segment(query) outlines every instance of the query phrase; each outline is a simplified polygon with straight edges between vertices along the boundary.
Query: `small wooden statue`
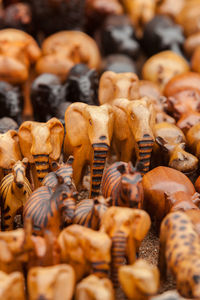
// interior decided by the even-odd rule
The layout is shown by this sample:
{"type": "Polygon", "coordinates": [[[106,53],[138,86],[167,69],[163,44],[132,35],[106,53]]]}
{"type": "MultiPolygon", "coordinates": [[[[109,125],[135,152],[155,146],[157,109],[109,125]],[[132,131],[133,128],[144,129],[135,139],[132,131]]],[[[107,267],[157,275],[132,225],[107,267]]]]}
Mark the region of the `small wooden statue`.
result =
{"type": "Polygon", "coordinates": [[[75,273],[73,269],[70,265],[63,264],[59,265],[47,267],[39,267],[31,268],[28,273],[28,278],[27,280],[28,284],[28,288],[29,300],[43,299],[54,300],[62,299],[63,300],[72,300],[75,287],[75,273]]]}
{"type": "Polygon", "coordinates": [[[25,284],[23,274],[20,272],[14,272],[10,274],[7,274],[1,271],[0,272],[0,298],[6,300],[25,300],[25,284]]]}
{"type": "Polygon", "coordinates": [[[176,290],[172,290],[165,292],[160,295],[153,297],[150,298],[150,300],[185,300],[185,298],[181,297],[176,290]]]}
{"type": "Polygon", "coordinates": [[[36,68],[37,73],[41,74],[44,73],[52,73],[60,77],[61,81],[64,81],[70,69],[77,63],[83,63],[87,64],[89,68],[99,69],[100,60],[100,54],[97,46],[95,41],[89,36],[85,33],[80,31],[61,31],[52,35],[45,39],[42,45],[42,54],[41,58],[37,61],[36,68]],[[87,45],[87,47],[84,46],[87,45]]]}
{"type": "Polygon", "coordinates": [[[25,204],[32,192],[30,183],[26,177],[26,169],[28,162],[28,158],[23,158],[23,161],[18,161],[13,165],[12,172],[3,178],[0,185],[1,212],[1,230],[10,230],[14,229],[14,218],[19,211],[22,213],[25,204]]]}
{"type": "Polygon", "coordinates": [[[127,207],[142,208],[144,195],[143,194],[143,188],[141,183],[142,179],[142,176],[139,169],[139,164],[136,165],[136,168],[134,168],[131,162],[127,163],[123,162],[117,162],[112,164],[109,168],[105,170],[102,180],[102,186],[101,186],[103,197],[111,197],[111,202],[112,206],[122,206],[127,207]]]}
{"type": "Polygon", "coordinates": [[[83,226],[74,224],[69,226],[63,230],[60,234],[58,238],[58,242],[60,246],[61,250],[62,263],[68,263],[74,268],[76,276],[76,282],[86,275],[89,275],[89,273],[93,273],[99,277],[107,277],[110,269],[111,255],[111,241],[107,234],[102,232],[92,230],[92,229],[84,227],[83,226]]]}
{"type": "Polygon", "coordinates": [[[188,144],[188,145],[191,150],[195,155],[198,158],[200,158],[200,123],[197,123],[197,124],[190,128],[186,135],[187,140],[188,144]]]}
{"type": "Polygon", "coordinates": [[[167,15],[174,19],[181,10],[183,8],[184,4],[187,1],[183,0],[176,0],[176,2],[175,2],[172,0],[162,0],[164,1],[159,1],[157,5],[157,9],[156,10],[158,14],[160,14],[167,15]]]}
{"type": "Polygon", "coordinates": [[[27,157],[31,165],[32,176],[33,178],[34,188],[40,186],[43,179],[49,172],[49,163],[53,160],[58,160],[60,157],[61,151],[64,135],[64,129],[62,124],[57,118],[53,118],[48,121],[49,122],[43,123],[31,121],[27,121],[22,124],[19,129],[19,140],[20,146],[23,156],[27,157]]]}
{"type": "Polygon", "coordinates": [[[142,210],[129,208],[119,207],[110,207],[104,214],[101,222],[100,231],[108,234],[112,240],[111,257],[112,258],[111,265],[111,274],[114,287],[118,287],[118,271],[119,267],[126,263],[131,264],[135,262],[136,258],[136,253],[142,241],[148,232],[151,225],[151,221],[149,216],[146,212],[142,210]]]}
{"type": "Polygon", "coordinates": [[[91,177],[90,198],[99,195],[101,181],[104,168],[108,151],[111,144],[113,129],[114,116],[112,107],[108,104],[97,106],[91,106],[84,103],[76,102],[69,106],[65,113],[65,119],[66,133],[64,143],[64,153],[67,158],[70,154],[74,156],[73,167],[73,179],[77,188],[82,179],[84,168],[89,162],[91,169],[91,177]]]}
{"type": "Polygon", "coordinates": [[[107,71],[102,74],[102,75],[100,79],[99,86],[99,102],[100,104],[111,103],[117,98],[124,98],[132,100],[133,99],[138,99],[139,95],[138,84],[139,84],[139,80],[136,74],[130,72],[124,73],[116,73],[111,71],[107,71]]]}
{"type": "Polygon", "coordinates": [[[114,290],[111,281],[107,278],[100,278],[94,275],[90,275],[82,280],[81,282],[77,284],[76,289],[75,300],[87,299],[88,300],[98,300],[102,299],[107,300],[113,300],[115,299],[114,290]]]}
{"type": "Polygon", "coordinates": [[[144,260],[143,259],[139,259],[132,265],[121,266],[119,269],[119,281],[121,285],[123,290],[128,298],[128,299],[133,300],[133,299],[142,300],[148,300],[150,296],[154,295],[158,292],[159,286],[159,271],[157,267],[151,265],[144,260]]]}
{"type": "Polygon", "coordinates": [[[200,297],[200,252],[199,236],[195,230],[193,225],[189,218],[185,213],[181,212],[175,212],[167,215],[162,222],[160,232],[160,242],[159,265],[162,278],[165,277],[167,270],[170,270],[174,276],[176,281],[176,287],[178,291],[183,297],[190,298],[194,298],[199,299],[200,297]]]}

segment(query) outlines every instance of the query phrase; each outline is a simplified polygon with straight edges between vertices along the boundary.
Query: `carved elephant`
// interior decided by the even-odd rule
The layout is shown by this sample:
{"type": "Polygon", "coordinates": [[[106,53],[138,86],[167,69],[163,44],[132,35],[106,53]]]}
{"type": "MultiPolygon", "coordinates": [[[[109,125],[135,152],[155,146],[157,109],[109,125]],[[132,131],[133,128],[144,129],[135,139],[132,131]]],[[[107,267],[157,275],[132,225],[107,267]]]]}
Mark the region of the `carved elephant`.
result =
{"type": "Polygon", "coordinates": [[[116,288],[118,285],[118,271],[119,267],[123,265],[125,260],[130,264],[134,263],[136,259],[136,253],[142,241],[148,232],[151,225],[151,221],[149,216],[144,210],[137,209],[118,207],[113,207],[108,208],[108,209],[104,214],[101,222],[100,231],[108,234],[112,240],[111,257],[112,257],[111,266],[111,274],[113,283],[116,288]]]}
{"type": "Polygon", "coordinates": [[[62,124],[57,118],[51,118],[47,123],[42,123],[31,121],[27,121],[22,124],[19,129],[19,140],[20,146],[23,156],[27,157],[31,165],[33,179],[35,187],[39,186],[43,179],[49,172],[49,162],[53,160],[58,160],[60,156],[64,135],[64,129],[62,124]]]}
{"type": "Polygon", "coordinates": [[[75,273],[73,269],[70,265],[63,264],[59,265],[47,267],[39,267],[31,268],[28,273],[28,280],[27,278],[28,288],[29,300],[45,299],[52,300],[62,299],[65,300],[71,300],[73,296],[75,285],[75,273]]]}
{"type": "Polygon", "coordinates": [[[138,100],[130,101],[126,99],[117,99],[113,102],[114,118],[113,147],[117,154],[118,160],[128,162],[132,160],[134,150],[136,155],[137,161],[142,162],[144,167],[140,170],[143,174],[149,170],[150,160],[154,142],[153,128],[155,123],[155,113],[153,105],[148,99],[149,98],[145,97],[138,100]]]}
{"type": "Polygon", "coordinates": [[[12,169],[13,161],[17,161],[22,159],[22,155],[20,150],[19,141],[19,137],[17,132],[13,130],[8,130],[6,133],[0,134],[0,154],[1,152],[0,159],[0,179],[1,179],[6,175],[12,171],[12,169]]]}
{"type": "Polygon", "coordinates": [[[111,142],[113,130],[113,110],[111,106],[107,104],[100,106],[92,106],[78,102],[77,102],[70,105],[66,111],[65,116],[66,133],[64,143],[64,152],[66,157],[72,154],[74,156],[73,169],[74,172],[73,176],[76,187],[77,187],[81,180],[83,175],[83,168],[89,161],[91,169],[91,178],[90,199],[94,196],[98,196],[103,172],[107,155],[111,142]]]}
{"type": "Polygon", "coordinates": [[[0,272],[0,298],[6,300],[25,300],[25,282],[23,274],[20,272],[14,272],[10,274],[7,274],[1,271],[0,272]]]}
{"type": "Polygon", "coordinates": [[[70,69],[77,63],[83,63],[87,64],[89,68],[99,69],[100,60],[100,55],[99,50],[94,39],[93,40],[90,36],[83,32],[77,31],[61,31],[54,34],[45,39],[42,45],[42,56],[37,62],[36,66],[36,70],[38,74],[47,73],[52,73],[60,77],[61,80],[64,81],[70,69]]]}
{"type": "Polygon", "coordinates": [[[159,271],[157,267],[151,265],[146,261],[142,259],[138,259],[133,265],[121,266],[119,269],[119,280],[123,290],[128,298],[128,299],[147,300],[150,298],[148,297],[154,295],[158,292],[160,280],[159,271]]]}
{"type": "Polygon", "coordinates": [[[115,298],[114,290],[112,284],[112,283],[109,279],[105,278],[98,278],[98,277],[94,275],[90,275],[82,280],[81,282],[77,284],[75,296],[75,300],[103,300],[114,300],[115,298]]]}
{"type": "Polygon", "coordinates": [[[76,276],[76,281],[78,281],[84,276],[93,273],[99,277],[107,277],[110,269],[111,255],[111,241],[109,237],[106,233],[95,231],[89,228],[74,224],[67,227],[68,228],[63,229],[58,238],[58,242],[60,246],[61,250],[61,257],[62,263],[68,263],[74,268],[76,276]]]}
{"type": "Polygon", "coordinates": [[[136,74],[132,73],[116,73],[111,71],[107,71],[102,74],[102,75],[100,79],[99,86],[99,102],[100,104],[111,103],[114,99],[119,98],[125,98],[130,100],[134,99],[138,99],[139,95],[139,80],[136,74]]]}

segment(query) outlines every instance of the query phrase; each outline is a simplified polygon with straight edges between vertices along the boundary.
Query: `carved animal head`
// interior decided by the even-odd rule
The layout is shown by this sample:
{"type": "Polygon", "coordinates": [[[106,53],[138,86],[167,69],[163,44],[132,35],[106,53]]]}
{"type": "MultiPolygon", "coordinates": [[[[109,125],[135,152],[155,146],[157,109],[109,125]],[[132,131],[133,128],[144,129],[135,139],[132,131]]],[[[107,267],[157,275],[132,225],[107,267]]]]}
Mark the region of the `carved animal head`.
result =
{"type": "Polygon", "coordinates": [[[29,159],[25,158],[24,157],[22,161],[18,161],[14,164],[12,169],[14,177],[14,181],[16,184],[18,188],[22,188],[24,185],[24,181],[26,177],[26,169],[28,164],[28,160],[29,159]]]}
{"type": "Polygon", "coordinates": [[[185,211],[193,209],[194,210],[198,210],[198,206],[200,202],[200,195],[197,193],[193,193],[195,194],[191,195],[185,192],[181,191],[173,193],[165,193],[165,208],[166,214],[170,212],[181,211],[185,211]]]}
{"type": "Polygon", "coordinates": [[[125,98],[130,100],[133,99],[138,99],[139,95],[138,84],[138,78],[136,74],[132,73],[115,73],[111,71],[107,71],[105,72],[104,72],[100,79],[99,88],[99,100],[100,104],[109,103],[113,101],[114,99],[119,98],[125,98]]]}

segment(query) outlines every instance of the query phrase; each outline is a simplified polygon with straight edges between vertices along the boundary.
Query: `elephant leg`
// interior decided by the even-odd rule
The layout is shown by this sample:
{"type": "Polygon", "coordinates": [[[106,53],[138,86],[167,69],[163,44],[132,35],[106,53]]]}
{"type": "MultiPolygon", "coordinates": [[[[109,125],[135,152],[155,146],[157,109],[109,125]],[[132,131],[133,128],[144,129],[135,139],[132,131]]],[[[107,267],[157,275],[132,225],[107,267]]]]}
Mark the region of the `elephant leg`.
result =
{"type": "Polygon", "coordinates": [[[83,172],[82,172],[86,162],[86,155],[84,151],[83,147],[79,147],[74,153],[74,160],[72,165],[73,167],[73,176],[74,182],[77,188],[83,177],[83,172]]]}

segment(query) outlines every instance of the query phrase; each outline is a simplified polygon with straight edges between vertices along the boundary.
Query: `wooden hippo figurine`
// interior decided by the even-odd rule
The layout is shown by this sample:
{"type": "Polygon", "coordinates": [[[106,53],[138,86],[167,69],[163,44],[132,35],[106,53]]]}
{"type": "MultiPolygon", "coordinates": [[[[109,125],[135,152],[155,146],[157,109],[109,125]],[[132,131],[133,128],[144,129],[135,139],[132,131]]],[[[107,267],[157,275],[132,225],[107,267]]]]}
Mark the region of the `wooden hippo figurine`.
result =
{"type": "Polygon", "coordinates": [[[160,165],[165,164],[186,174],[194,173],[198,167],[198,160],[195,156],[188,152],[184,150],[186,141],[186,139],[183,133],[176,125],[167,123],[168,122],[165,122],[154,125],[154,134],[157,144],[155,143],[153,148],[152,161],[153,165],[160,165]]]}
{"type": "Polygon", "coordinates": [[[30,183],[26,177],[26,169],[28,162],[28,158],[23,158],[23,161],[18,161],[13,165],[12,172],[3,178],[0,185],[1,212],[1,230],[9,230],[14,229],[14,218],[17,213],[21,210],[21,214],[25,204],[32,192],[30,183]]]}
{"type": "Polygon", "coordinates": [[[143,204],[143,190],[141,182],[143,177],[139,171],[139,163],[134,169],[131,162],[127,163],[123,162],[117,162],[112,164],[109,168],[105,170],[102,180],[102,194],[106,197],[111,197],[111,202],[112,206],[122,206],[127,207],[142,208],[143,204]]]}
{"type": "Polygon", "coordinates": [[[196,192],[194,187],[192,183],[188,178],[188,177],[181,172],[174,169],[162,166],[160,166],[153,169],[143,176],[142,183],[144,191],[144,207],[148,212],[152,218],[155,218],[158,224],[169,211],[169,208],[166,208],[166,196],[169,192],[169,194],[173,194],[176,192],[182,192],[186,193],[188,198],[192,199],[194,203],[198,203],[199,199],[198,195],[195,194],[196,192]],[[190,198],[194,196],[194,198],[190,198]]]}
{"type": "Polygon", "coordinates": [[[200,299],[200,251],[199,236],[195,230],[193,225],[189,217],[185,213],[181,212],[174,212],[169,214],[168,214],[162,222],[160,232],[160,242],[159,265],[161,276],[165,277],[167,270],[171,271],[175,278],[176,282],[176,287],[178,291],[182,297],[200,299]]]}
{"type": "Polygon", "coordinates": [[[157,267],[155,266],[151,266],[149,263],[142,259],[139,259],[132,265],[121,266],[119,269],[119,280],[123,290],[128,298],[128,299],[147,300],[150,298],[148,297],[155,294],[158,292],[159,284],[159,271],[157,267]]]}
{"type": "Polygon", "coordinates": [[[155,113],[153,105],[151,101],[146,97],[137,100],[131,101],[121,98],[115,100],[112,104],[114,112],[114,122],[113,143],[113,147],[117,154],[118,160],[127,162],[131,161],[134,154],[134,152],[138,162],[143,162],[143,169],[141,169],[142,174],[149,170],[150,160],[154,142],[153,128],[155,123],[155,113]]]}

